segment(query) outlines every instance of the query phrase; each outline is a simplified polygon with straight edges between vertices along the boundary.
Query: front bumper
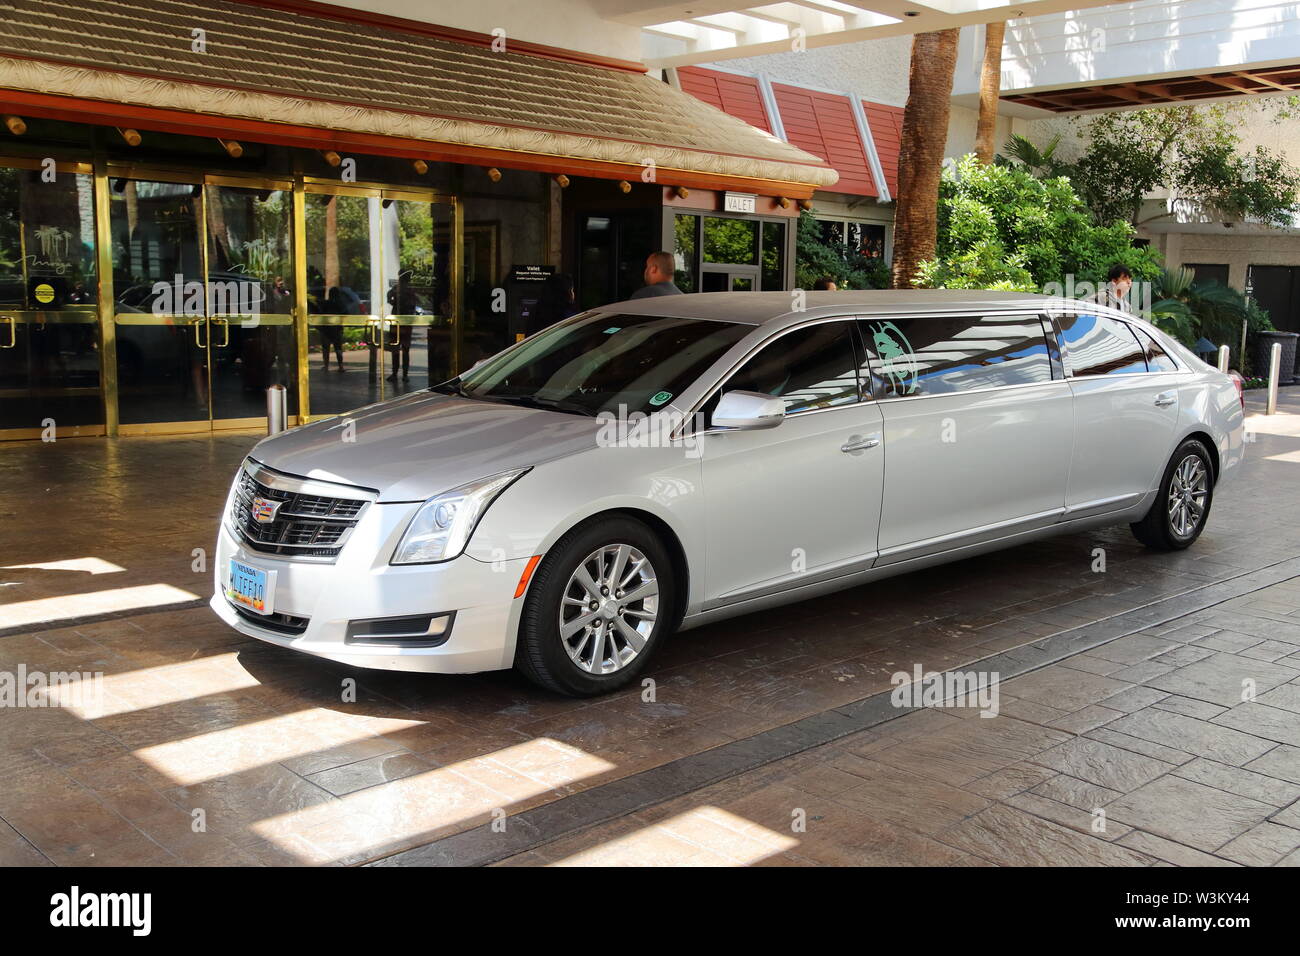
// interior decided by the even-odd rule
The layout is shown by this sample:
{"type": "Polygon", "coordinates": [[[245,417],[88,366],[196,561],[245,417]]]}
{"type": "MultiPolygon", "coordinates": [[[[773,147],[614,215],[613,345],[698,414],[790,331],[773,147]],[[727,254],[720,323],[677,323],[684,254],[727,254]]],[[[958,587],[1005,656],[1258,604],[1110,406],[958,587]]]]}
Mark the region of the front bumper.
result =
{"type": "Polygon", "coordinates": [[[465,555],[444,563],[390,567],[388,560],[417,505],[411,504],[373,504],[366,511],[334,563],[293,560],[248,549],[222,521],[216,554],[211,608],[222,620],[243,634],[283,647],[364,668],[437,673],[470,673],[510,668],[513,662],[521,601],[513,598],[527,559],[487,563],[465,555]],[[416,647],[346,642],[349,621],[434,614],[455,613],[448,640],[435,647],[416,647]],[[226,595],[231,559],[273,573],[272,612],[307,619],[305,630],[296,635],[281,633],[238,613],[226,595]]]}

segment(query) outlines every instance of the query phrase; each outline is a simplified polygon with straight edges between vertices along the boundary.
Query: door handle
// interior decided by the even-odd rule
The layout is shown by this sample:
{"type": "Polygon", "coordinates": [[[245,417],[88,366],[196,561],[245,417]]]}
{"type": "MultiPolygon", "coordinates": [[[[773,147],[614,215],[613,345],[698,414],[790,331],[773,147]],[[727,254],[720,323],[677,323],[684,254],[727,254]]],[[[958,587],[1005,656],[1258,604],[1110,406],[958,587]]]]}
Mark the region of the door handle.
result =
{"type": "Polygon", "coordinates": [[[215,348],[223,348],[228,346],[230,341],[230,322],[225,319],[213,318],[209,321],[219,324],[223,328],[224,334],[223,341],[215,348]]]}
{"type": "Polygon", "coordinates": [[[855,435],[850,437],[849,441],[842,445],[840,450],[845,453],[852,453],[876,447],[880,444],[880,438],[877,434],[865,437],[855,435]]]}
{"type": "Polygon", "coordinates": [[[207,349],[208,345],[208,341],[200,337],[200,329],[206,330],[207,322],[207,318],[198,318],[191,323],[194,329],[195,346],[200,349],[207,349]]]}
{"type": "Polygon", "coordinates": [[[1177,396],[1175,392],[1169,391],[1158,394],[1154,400],[1154,404],[1158,407],[1166,407],[1177,403],[1177,396]]]}
{"type": "Polygon", "coordinates": [[[11,349],[16,347],[17,340],[16,329],[16,318],[13,316],[0,316],[0,321],[8,322],[9,332],[9,340],[8,344],[0,345],[0,349],[11,349]]]}

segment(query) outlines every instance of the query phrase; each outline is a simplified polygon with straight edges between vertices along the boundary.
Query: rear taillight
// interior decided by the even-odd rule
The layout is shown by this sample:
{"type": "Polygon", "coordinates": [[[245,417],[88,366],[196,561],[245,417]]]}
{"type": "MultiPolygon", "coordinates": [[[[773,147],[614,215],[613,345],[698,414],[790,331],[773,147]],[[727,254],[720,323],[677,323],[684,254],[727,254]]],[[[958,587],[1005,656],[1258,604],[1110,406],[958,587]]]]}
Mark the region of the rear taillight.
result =
{"type": "Polygon", "coordinates": [[[1245,410],[1244,383],[1242,376],[1237,371],[1229,371],[1229,375],[1236,389],[1243,411],[1245,410]]]}

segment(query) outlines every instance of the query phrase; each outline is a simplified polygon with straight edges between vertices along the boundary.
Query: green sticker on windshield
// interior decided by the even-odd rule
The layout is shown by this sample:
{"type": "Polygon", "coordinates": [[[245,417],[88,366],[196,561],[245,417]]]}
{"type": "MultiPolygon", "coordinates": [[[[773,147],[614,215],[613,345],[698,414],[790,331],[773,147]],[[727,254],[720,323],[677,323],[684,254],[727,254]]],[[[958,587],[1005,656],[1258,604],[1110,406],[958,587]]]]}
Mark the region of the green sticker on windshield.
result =
{"type": "Polygon", "coordinates": [[[612,334],[617,332],[621,330],[621,327],[611,327],[605,330],[604,329],[604,334],[612,334]]]}
{"type": "Polygon", "coordinates": [[[672,398],[672,393],[665,391],[660,391],[649,399],[649,403],[654,406],[659,406],[664,404],[672,398]]]}

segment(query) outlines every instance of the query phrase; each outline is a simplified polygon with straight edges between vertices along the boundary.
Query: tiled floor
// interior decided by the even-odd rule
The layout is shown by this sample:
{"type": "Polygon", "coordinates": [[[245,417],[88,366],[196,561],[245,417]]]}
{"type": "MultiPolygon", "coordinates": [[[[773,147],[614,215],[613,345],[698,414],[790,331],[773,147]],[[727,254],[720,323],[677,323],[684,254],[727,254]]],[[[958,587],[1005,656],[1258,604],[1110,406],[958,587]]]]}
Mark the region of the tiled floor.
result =
{"type": "MultiPolygon", "coordinates": [[[[90,439],[0,445],[0,671],[91,671],[105,674],[102,705],[0,709],[0,864],[355,863],[422,843],[886,690],[895,670],[947,668],[1300,554],[1300,396],[1292,393],[1282,415],[1261,425],[1240,480],[1224,488],[1204,537],[1185,554],[1155,555],[1138,548],[1125,527],[1047,541],[686,633],[670,642],[653,668],[656,701],[631,691],[593,702],[547,696],[511,674],[450,678],[354,671],[244,639],[191,603],[211,588],[206,560],[230,476],[254,437],[90,439]],[[1106,571],[1093,572],[1096,547],[1105,548],[1106,571]],[[52,626],[110,612],[124,617],[52,626]]],[[[1295,588],[1247,596],[1245,612],[1222,605],[1188,628],[1126,639],[1005,685],[1000,716],[990,721],[951,711],[922,713],[753,772],[620,822],[537,848],[518,862],[632,855],[639,861],[836,862],[875,846],[860,862],[1150,862],[1178,855],[1164,843],[1229,860],[1282,847],[1297,822],[1282,803],[1296,783],[1288,688],[1296,686],[1295,588]],[[1230,693],[1245,677],[1256,680],[1261,702],[1242,706],[1230,693]],[[1105,839],[1088,831],[1097,805],[1108,811],[1105,839]],[[1089,778],[1090,767],[1116,767],[1120,777],[1089,778]],[[805,809],[806,831],[791,831],[792,813],[805,809]],[[670,842],[656,835],[664,820],[675,820],[670,842]],[[1199,823],[1199,796],[1213,821],[1199,823]]]]}
{"type": "Polygon", "coordinates": [[[1300,577],[1163,626],[1126,637],[1002,684],[997,717],[985,718],[972,707],[922,710],[516,856],[506,864],[632,865],[649,861],[674,865],[1300,865],[1300,582],[1300,577]],[[1242,702],[1244,680],[1255,681],[1255,699],[1242,702]]]}

